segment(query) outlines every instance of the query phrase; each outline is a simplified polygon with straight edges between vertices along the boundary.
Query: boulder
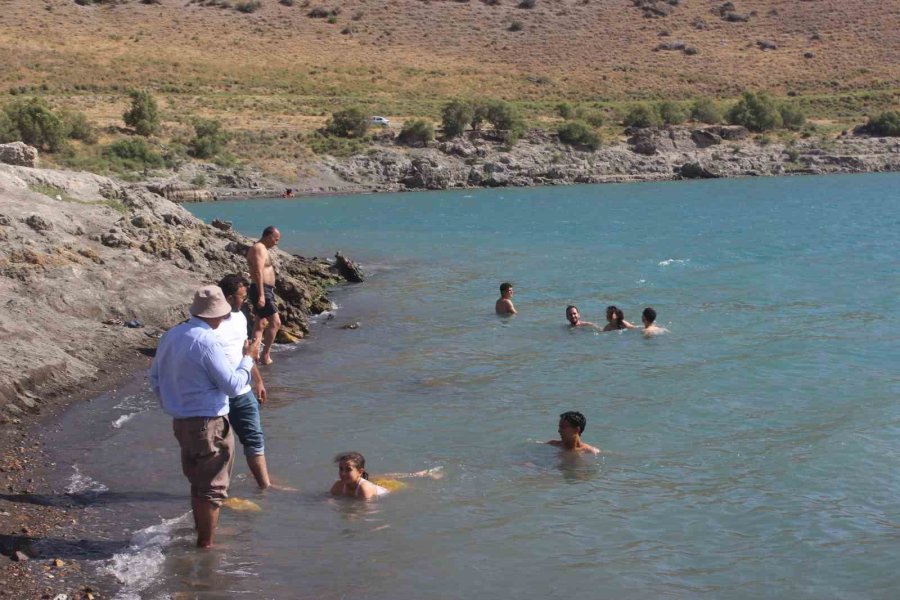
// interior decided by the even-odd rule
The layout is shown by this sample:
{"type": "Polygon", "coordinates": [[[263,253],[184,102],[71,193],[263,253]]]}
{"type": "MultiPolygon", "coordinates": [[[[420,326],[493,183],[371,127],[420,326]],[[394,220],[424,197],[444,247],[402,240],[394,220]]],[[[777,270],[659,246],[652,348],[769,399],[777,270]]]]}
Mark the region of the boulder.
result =
{"type": "Polygon", "coordinates": [[[352,261],[344,256],[340,251],[335,254],[335,267],[342,278],[354,283],[360,283],[364,281],[364,276],[360,268],[352,261]]]}
{"type": "Polygon", "coordinates": [[[722,143],[722,137],[713,132],[706,129],[698,129],[691,132],[691,140],[700,148],[705,148],[722,143]]]}
{"type": "Polygon", "coordinates": [[[39,232],[44,231],[48,231],[53,229],[53,224],[49,221],[42,217],[37,215],[31,215],[24,219],[26,225],[39,232]]]}
{"type": "Polygon", "coordinates": [[[211,201],[215,199],[213,195],[209,190],[200,188],[180,181],[171,181],[160,183],[151,183],[146,186],[149,191],[164,197],[169,200],[175,202],[200,202],[211,201]]]}
{"type": "Polygon", "coordinates": [[[213,227],[222,231],[228,231],[232,230],[233,224],[231,221],[223,221],[217,218],[209,224],[213,227]]]}
{"type": "Polygon", "coordinates": [[[0,144],[0,163],[35,168],[38,164],[38,151],[37,149],[22,142],[12,142],[14,143],[0,144]]]}
{"type": "Polygon", "coordinates": [[[746,127],[738,125],[728,125],[726,126],[719,126],[707,128],[706,130],[720,136],[723,140],[732,141],[741,140],[747,138],[749,135],[749,131],[746,127]]]}
{"type": "Polygon", "coordinates": [[[409,173],[402,182],[406,187],[417,189],[442,190],[447,189],[450,185],[451,177],[450,170],[434,161],[423,158],[415,158],[411,164],[411,168],[409,173]]]}
{"type": "Polygon", "coordinates": [[[698,163],[694,162],[689,162],[675,168],[675,172],[681,177],[685,179],[697,179],[716,178],[717,176],[698,163]]]}
{"type": "Polygon", "coordinates": [[[682,41],[672,41],[668,42],[661,43],[653,50],[658,51],[662,50],[667,51],[681,51],[686,49],[686,44],[682,41]]]}
{"type": "Polygon", "coordinates": [[[757,40],[756,44],[760,49],[764,51],[769,50],[777,50],[777,44],[769,40],[757,40]]]}

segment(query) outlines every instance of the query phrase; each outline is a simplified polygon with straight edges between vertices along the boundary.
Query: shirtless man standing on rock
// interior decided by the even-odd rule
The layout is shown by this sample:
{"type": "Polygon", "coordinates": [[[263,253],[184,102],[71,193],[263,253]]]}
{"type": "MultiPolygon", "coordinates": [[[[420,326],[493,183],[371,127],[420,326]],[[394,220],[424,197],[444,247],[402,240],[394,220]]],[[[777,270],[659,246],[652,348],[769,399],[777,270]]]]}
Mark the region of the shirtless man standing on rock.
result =
{"type": "Polygon", "coordinates": [[[251,246],[247,253],[251,279],[251,284],[249,288],[249,301],[252,306],[256,317],[253,330],[253,340],[263,339],[264,349],[262,354],[259,358],[259,363],[265,365],[272,364],[270,352],[281,323],[275,302],[274,288],[275,284],[275,270],[269,250],[278,244],[281,236],[279,231],[273,226],[269,226],[264,229],[261,239],[251,246]]]}

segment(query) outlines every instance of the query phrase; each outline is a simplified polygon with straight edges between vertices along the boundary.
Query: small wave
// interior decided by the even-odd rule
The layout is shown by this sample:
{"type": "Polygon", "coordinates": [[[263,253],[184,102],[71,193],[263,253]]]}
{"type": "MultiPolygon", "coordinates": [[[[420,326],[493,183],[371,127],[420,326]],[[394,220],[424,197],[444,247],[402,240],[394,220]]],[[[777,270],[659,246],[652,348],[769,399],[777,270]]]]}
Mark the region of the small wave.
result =
{"type": "Polygon", "coordinates": [[[671,258],[659,262],[658,265],[662,267],[669,266],[673,264],[678,264],[676,265],[685,264],[690,263],[690,259],[677,259],[671,258]]]}
{"type": "Polygon", "coordinates": [[[326,310],[321,313],[309,317],[309,323],[316,323],[333,318],[335,313],[340,309],[339,305],[332,301],[330,309],[326,310]]]}
{"type": "Polygon", "coordinates": [[[112,422],[112,427],[117,429],[121,428],[124,424],[143,411],[139,411],[137,412],[129,413],[121,416],[112,422]]]}
{"type": "Polygon", "coordinates": [[[173,539],[173,533],[177,527],[189,524],[189,512],[179,517],[163,521],[159,524],[137,531],[132,537],[129,548],[126,552],[116,554],[110,559],[108,564],[102,571],[115,577],[123,587],[115,597],[115,600],[140,600],[142,592],[156,580],[161,572],[165,558],[163,550],[173,539]]]}
{"type": "Polygon", "coordinates": [[[74,474],[69,478],[69,483],[65,489],[65,493],[71,495],[82,494],[91,492],[98,493],[108,491],[108,487],[84,474],[80,470],[77,465],[73,465],[74,474]]]}

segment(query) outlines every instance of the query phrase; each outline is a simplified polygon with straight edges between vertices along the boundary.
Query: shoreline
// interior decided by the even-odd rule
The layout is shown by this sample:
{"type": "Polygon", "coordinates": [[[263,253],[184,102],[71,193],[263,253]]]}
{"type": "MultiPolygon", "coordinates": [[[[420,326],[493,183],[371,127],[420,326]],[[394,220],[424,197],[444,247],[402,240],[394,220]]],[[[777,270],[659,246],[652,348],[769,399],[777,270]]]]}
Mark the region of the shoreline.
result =
{"type": "Polygon", "coordinates": [[[420,148],[406,148],[388,140],[373,144],[366,153],[345,158],[321,156],[309,167],[314,174],[288,183],[273,180],[258,170],[221,169],[213,165],[191,165],[186,171],[173,173],[165,184],[157,180],[143,183],[151,189],[171,188],[171,199],[180,202],[205,202],[280,198],[285,190],[293,189],[295,198],[437,190],[557,186],[579,184],[623,183],[696,179],[867,173],[900,171],[900,138],[877,137],[846,132],[833,139],[800,139],[787,142],[755,140],[747,129],[739,126],[677,127],[628,129],[627,138],[594,151],[562,144],[554,134],[531,131],[511,149],[482,132],[472,132],[466,137],[430,143],[420,148]],[[222,182],[244,181],[246,187],[219,185],[187,190],[183,180],[197,173],[200,168],[208,178],[222,182]]]}
{"type": "MultiPolygon", "coordinates": [[[[217,281],[225,273],[246,271],[243,249],[252,241],[223,225],[209,226],[177,205],[139,186],[91,174],[0,165],[0,303],[0,335],[7,343],[0,346],[0,467],[7,489],[0,497],[0,549],[6,559],[0,572],[0,590],[20,599],[65,593],[71,598],[102,597],[89,574],[83,574],[79,557],[90,559],[94,529],[80,527],[78,511],[58,488],[64,485],[49,452],[62,418],[68,410],[127,383],[148,366],[161,333],[184,318],[192,292],[201,285],[217,281]],[[64,557],[47,555],[33,546],[67,549],[64,557]],[[128,328],[124,322],[138,319],[140,327],[128,328]]],[[[339,262],[302,258],[276,249],[272,252],[281,267],[276,293],[284,324],[285,342],[301,339],[309,332],[309,317],[331,307],[327,292],[346,280],[339,262]]]]}

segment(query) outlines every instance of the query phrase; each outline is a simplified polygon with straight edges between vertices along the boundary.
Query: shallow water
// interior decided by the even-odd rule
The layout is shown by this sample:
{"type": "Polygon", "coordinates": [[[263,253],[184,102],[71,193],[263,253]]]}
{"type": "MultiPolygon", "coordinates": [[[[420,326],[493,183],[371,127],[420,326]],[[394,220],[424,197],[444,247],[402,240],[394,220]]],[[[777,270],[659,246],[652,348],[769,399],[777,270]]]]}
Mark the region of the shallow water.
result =
{"type": "Polygon", "coordinates": [[[271,400],[264,413],[269,461],[276,480],[301,488],[299,493],[255,493],[239,458],[233,495],[257,501],[262,512],[224,512],[218,551],[195,553],[187,520],[158,523],[185,514],[187,493],[169,424],[145,393],[107,400],[68,415],[71,423],[103,420],[103,432],[74,449],[79,475],[127,496],[102,507],[113,517],[156,527],[135,536],[132,549],[101,565],[120,575],[143,564],[120,597],[275,598],[470,598],[482,595],[535,598],[581,595],[612,598],[886,598],[895,596],[900,523],[898,459],[900,326],[894,305],[900,293],[900,176],[892,174],[443,192],[191,205],[198,217],[228,219],[249,236],[275,222],[286,249],[325,256],[340,248],[371,273],[366,284],[337,290],[335,318],[316,324],[312,340],[279,352],[265,376],[271,400]],[[443,466],[443,480],[410,480],[407,488],[368,505],[325,498],[336,473],[331,457],[344,450],[362,450],[373,474],[443,466]],[[634,323],[649,304],[672,334],[648,340],[636,332],[597,333],[565,328],[564,308],[575,302],[586,320],[602,321],[605,306],[616,303],[634,323]],[[558,413],[575,408],[588,417],[585,439],[605,450],[601,457],[568,458],[540,442],[554,438],[558,413]],[[491,313],[498,285],[513,280],[519,317],[502,320],[491,313]],[[359,321],[362,327],[348,332],[339,326],[359,321]]]}

